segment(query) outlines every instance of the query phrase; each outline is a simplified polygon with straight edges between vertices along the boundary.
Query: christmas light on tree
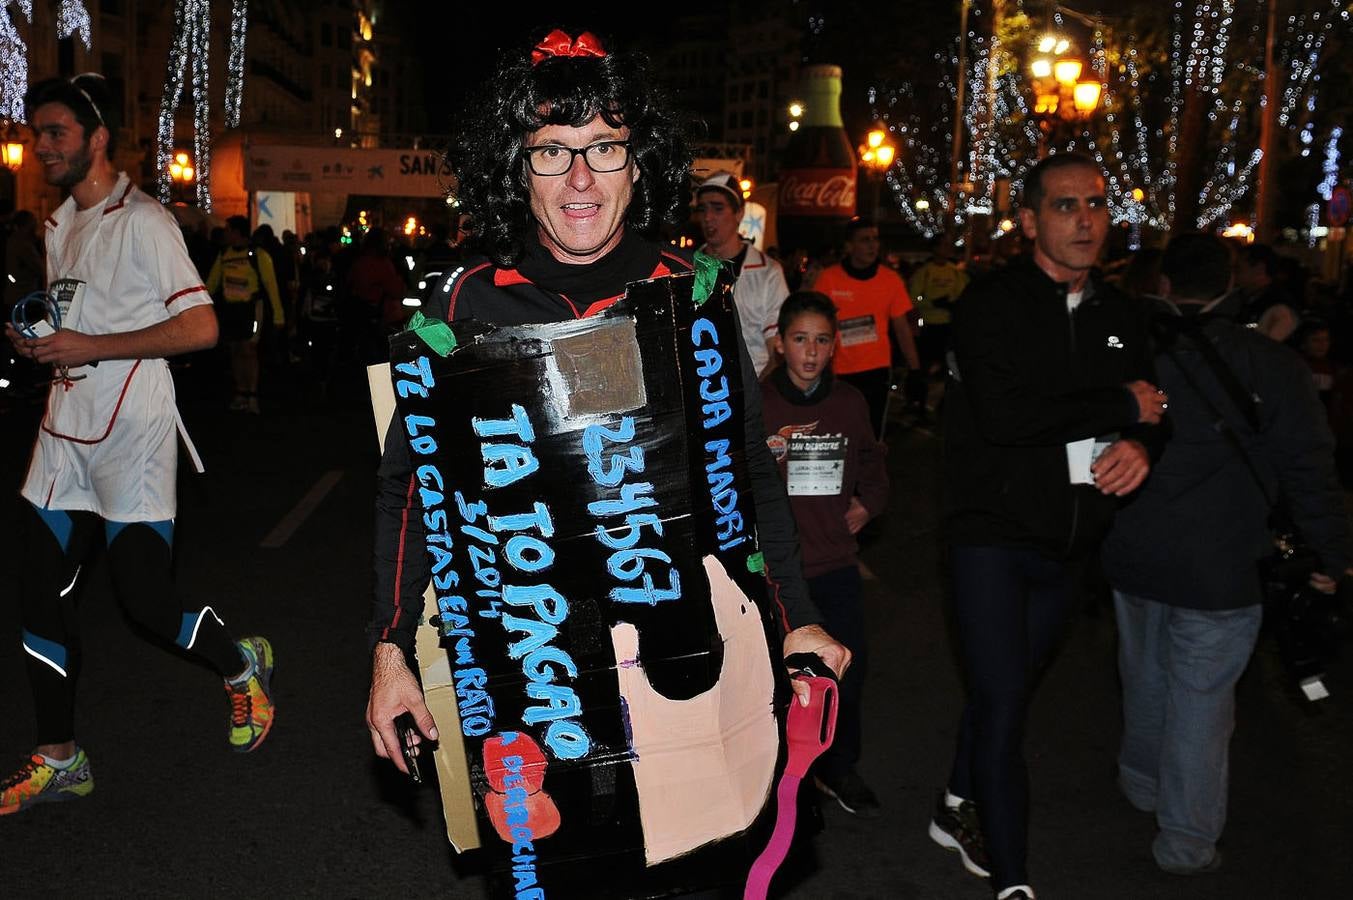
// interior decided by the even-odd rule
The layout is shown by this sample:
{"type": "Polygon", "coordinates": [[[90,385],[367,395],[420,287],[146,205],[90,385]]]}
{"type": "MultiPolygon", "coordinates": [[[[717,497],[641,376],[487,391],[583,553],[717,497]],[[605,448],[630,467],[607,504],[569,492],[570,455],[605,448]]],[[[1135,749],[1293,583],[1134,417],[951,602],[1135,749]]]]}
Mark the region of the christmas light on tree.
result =
{"type": "MultiPolygon", "coordinates": [[[[1205,228],[1225,217],[1252,190],[1260,165],[1253,85],[1262,84],[1264,32],[1257,19],[1241,28],[1235,0],[1173,2],[1168,35],[1158,64],[1149,63],[1132,33],[1113,33],[1098,19],[1056,8],[1052,20],[1060,26],[1064,14],[1076,17],[1092,31],[1085,61],[1101,88],[1101,112],[1094,129],[1085,121],[1065,148],[1088,153],[1106,170],[1109,207],[1115,223],[1128,223],[1134,236],[1144,226],[1167,231],[1174,223],[1185,147],[1181,146],[1187,104],[1199,104],[1208,149],[1201,176],[1196,175],[1196,218],[1187,226],[1205,228]],[[1147,126],[1150,97],[1155,95],[1160,125],[1147,126]]],[[[927,102],[913,84],[870,85],[869,100],[875,124],[898,133],[909,150],[896,160],[887,178],[900,215],[927,237],[964,222],[971,213],[1002,204],[994,189],[1008,179],[1010,199],[1017,189],[1016,177],[1039,154],[1040,132],[1027,100],[1031,88],[1010,46],[1011,30],[992,37],[975,30],[957,38],[953,49],[934,56],[948,105],[927,102]],[[959,131],[966,136],[962,182],[976,182],[969,197],[950,184],[949,154],[959,58],[957,39],[969,45],[968,90],[959,131]],[[917,196],[930,200],[921,211],[913,208],[917,196]]],[[[1299,141],[1306,155],[1315,153],[1321,63],[1339,34],[1347,34],[1351,14],[1342,0],[1326,0],[1322,9],[1288,17],[1276,36],[1279,94],[1276,98],[1278,128],[1299,141]]],[[[1023,3],[1016,0],[1006,19],[1023,14],[1023,3]]]]}

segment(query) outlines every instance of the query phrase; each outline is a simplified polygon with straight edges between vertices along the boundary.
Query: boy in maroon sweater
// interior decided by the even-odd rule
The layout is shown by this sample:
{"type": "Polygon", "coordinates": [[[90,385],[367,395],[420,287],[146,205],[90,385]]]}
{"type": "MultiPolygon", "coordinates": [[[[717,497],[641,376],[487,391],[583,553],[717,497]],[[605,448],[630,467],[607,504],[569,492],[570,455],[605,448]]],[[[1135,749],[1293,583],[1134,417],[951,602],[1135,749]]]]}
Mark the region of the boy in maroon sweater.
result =
{"type": "Polygon", "coordinates": [[[767,441],[786,483],[801,542],[804,573],[812,599],[824,616],[826,628],[853,652],[854,663],[840,684],[837,726],[834,744],[815,765],[817,787],[853,814],[871,818],[879,813],[878,799],[856,772],[861,743],[860,701],[866,666],[866,647],[856,535],[867,522],[885,509],[889,491],[884,446],[876,440],[865,398],[854,386],[834,379],[830,364],[837,340],[837,312],[829,296],[812,290],[790,293],[780,309],[776,345],[785,360],[761,384],[767,441]]]}

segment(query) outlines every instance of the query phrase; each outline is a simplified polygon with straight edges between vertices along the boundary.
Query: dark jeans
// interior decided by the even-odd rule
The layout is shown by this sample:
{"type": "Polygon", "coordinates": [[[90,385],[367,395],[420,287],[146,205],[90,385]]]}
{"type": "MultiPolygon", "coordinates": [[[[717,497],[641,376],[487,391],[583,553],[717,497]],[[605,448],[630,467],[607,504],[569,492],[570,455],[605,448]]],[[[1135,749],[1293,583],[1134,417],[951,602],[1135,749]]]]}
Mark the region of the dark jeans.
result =
{"type": "Polygon", "coordinates": [[[838,686],[838,709],[835,737],[832,745],[819,760],[818,766],[828,777],[841,775],[853,770],[860,757],[861,743],[861,703],[862,689],[867,667],[867,644],[861,597],[862,582],[858,567],[853,565],[807,579],[810,597],[824,616],[823,627],[837,640],[852,651],[852,664],[838,686]]]}
{"type": "Polygon", "coordinates": [[[976,802],[991,866],[993,886],[999,889],[1028,882],[1026,869],[1029,790],[1022,744],[1028,703],[1038,673],[1061,639],[1072,605],[1072,573],[1067,565],[1035,551],[983,546],[951,547],[955,615],[967,685],[967,701],[960,720],[957,750],[948,788],[956,795],[976,802]]]}

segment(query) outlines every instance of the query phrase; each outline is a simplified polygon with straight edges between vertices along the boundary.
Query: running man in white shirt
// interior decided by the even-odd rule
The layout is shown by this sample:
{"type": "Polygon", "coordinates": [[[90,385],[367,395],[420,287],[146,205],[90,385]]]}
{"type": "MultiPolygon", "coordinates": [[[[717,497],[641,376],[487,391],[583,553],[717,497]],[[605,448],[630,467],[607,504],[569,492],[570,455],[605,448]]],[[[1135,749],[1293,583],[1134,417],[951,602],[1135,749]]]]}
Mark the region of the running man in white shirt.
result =
{"type": "Polygon", "coordinates": [[[260,636],[234,640],[213,608],[178,598],[171,576],[171,550],[176,501],[177,442],[181,433],[196,463],[177,411],[167,357],[212,347],[219,333],[213,307],[170,212],[134,186],[110,163],[117,114],[102,77],[84,74],[73,79],[49,79],[33,86],[23,98],[47,182],[68,189],[69,197],[45,222],[48,295],[24,304],[18,329],[6,322],[6,336],[20,355],[53,368],[56,375],[23,486],[20,590],[22,641],[37,719],[35,751],[18,772],[0,782],[0,816],[36,803],[88,795],[93,786],[88,757],[74,739],[74,704],[81,657],[76,600],[80,571],[102,528],[114,590],[128,614],[153,633],[208,662],[225,678],[231,709],[229,743],[242,753],[256,748],[270,730],[274,714],[268,686],[274,662],[271,646],[260,636]]]}

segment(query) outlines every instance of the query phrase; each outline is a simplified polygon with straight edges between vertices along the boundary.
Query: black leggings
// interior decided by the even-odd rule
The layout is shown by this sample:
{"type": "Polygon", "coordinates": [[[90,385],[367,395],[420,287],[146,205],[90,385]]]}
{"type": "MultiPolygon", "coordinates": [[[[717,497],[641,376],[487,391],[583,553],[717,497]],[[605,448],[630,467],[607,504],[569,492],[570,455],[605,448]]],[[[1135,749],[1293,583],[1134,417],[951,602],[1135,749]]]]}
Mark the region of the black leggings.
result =
{"type": "Polygon", "coordinates": [[[126,614],[157,636],[201,657],[225,677],[236,675],[246,666],[234,642],[211,607],[186,608],[178,601],[171,573],[172,521],[126,523],[107,521],[90,512],[42,510],[23,502],[21,512],[22,553],[19,579],[24,650],[36,715],[38,744],[58,744],[74,739],[74,702],[82,655],[77,601],[79,577],[94,548],[100,522],[104,525],[108,565],[115,592],[126,614]]]}
{"type": "Polygon", "coordinates": [[[1063,635],[1072,603],[1072,579],[1067,566],[1036,551],[980,546],[958,546],[951,549],[955,613],[966,678],[967,700],[960,722],[956,754],[948,788],[955,794],[976,802],[992,870],[992,884],[998,889],[1029,882],[1026,869],[1029,792],[1023,744],[1027,706],[1038,673],[1063,635]]]}
{"type": "Polygon", "coordinates": [[[838,375],[840,379],[853,385],[863,394],[868,405],[870,420],[874,428],[876,438],[883,439],[886,428],[887,403],[891,387],[891,369],[886,367],[877,369],[838,375]]]}
{"type": "Polygon", "coordinates": [[[825,751],[817,766],[830,777],[838,777],[853,771],[860,758],[862,737],[861,718],[862,689],[868,669],[867,636],[863,612],[861,575],[856,564],[806,579],[811,599],[824,617],[823,625],[832,636],[852,651],[852,663],[838,687],[838,710],[835,736],[832,746],[825,751]]]}

